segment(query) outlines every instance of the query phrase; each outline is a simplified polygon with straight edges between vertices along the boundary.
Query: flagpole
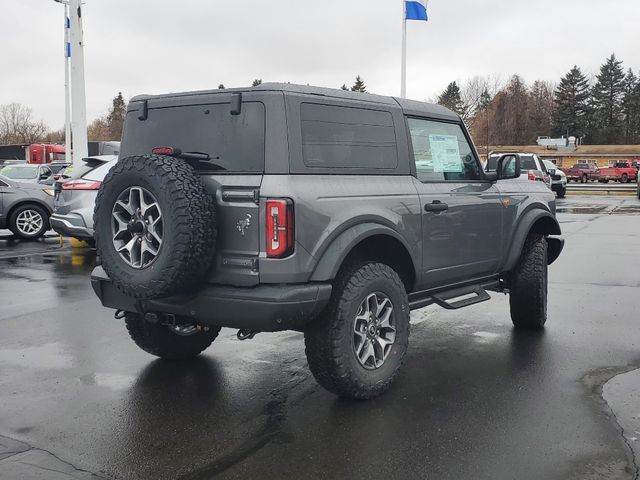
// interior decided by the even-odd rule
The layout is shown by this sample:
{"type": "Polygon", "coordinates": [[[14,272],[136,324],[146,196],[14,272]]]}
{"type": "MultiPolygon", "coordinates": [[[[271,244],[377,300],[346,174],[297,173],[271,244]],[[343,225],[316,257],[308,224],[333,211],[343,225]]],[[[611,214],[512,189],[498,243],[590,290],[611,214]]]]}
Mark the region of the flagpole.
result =
{"type": "Polygon", "coordinates": [[[401,0],[402,2],[402,49],[401,72],[401,98],[406,98],[406,0],[401,0]]]}

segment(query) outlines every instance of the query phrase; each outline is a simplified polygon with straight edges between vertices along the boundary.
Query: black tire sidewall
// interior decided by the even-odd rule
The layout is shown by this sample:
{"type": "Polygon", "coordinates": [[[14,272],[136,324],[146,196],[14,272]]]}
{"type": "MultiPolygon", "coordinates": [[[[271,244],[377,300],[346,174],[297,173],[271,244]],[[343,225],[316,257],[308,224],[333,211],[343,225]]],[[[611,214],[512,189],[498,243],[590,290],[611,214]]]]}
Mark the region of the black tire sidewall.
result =
{"type": "Polygon", "coordinates": [[[24,240],[34,240],[42,237],[49,228],[49,222],[48,218],[49,216],[43,207],[35,204],[25,204],[18,207],[13,211],[9,220],[9,228],[15,235],[24,240]],[[42,218],[43,222],[42,227],[39,231],[32,235],[26,235],[20,232],[17,226],[17,217],[26,210],[35,210],[42,218]]]}
{"type": "Polygon", "coordinates": [[[116,287],[128,296],[141,299],[164,297],[187,291],[202,279],[212,263],[215,246],[215,213],[214,202],[201,182],[197,173],[183,160],[162,156],[145,155],[123,158],[111,170],[99,190],[94,214],[95,240],[102,265],[116,287]],[[162,213],[163,230],[162,243],[153,262],[141,269],[132,267],[117,252],[112,239],[112,213],[114,204],[122,193],[132,187],[141,187],[153,195],[162,213]]]}
{"type": "Polygon", "coordinates": [[[134,283],[148,284],[155,281],[156,272],[166,269],[171,263],[171,255],[164,254],[173,250],[173,236],[165,234],[157,257],[148,267],[141,269],[134,268],[126,264],[115,249],[111,236],[112,229],[111,222],[112,208],[119,196],[128,188],[135,186],[143,187],[154,196],[160,207],[163,216],[169,212],[169,202],[165,195],[159,177],[147,177],[139,172],[129,171],[124,175],[115,176],[109,188],[104,194],[96,213],[96,230],[110,233],[99,237],[99,249],[103,264],[108,264],[110,269],[117,270],[118,279],[124,283],[134,283]]]}

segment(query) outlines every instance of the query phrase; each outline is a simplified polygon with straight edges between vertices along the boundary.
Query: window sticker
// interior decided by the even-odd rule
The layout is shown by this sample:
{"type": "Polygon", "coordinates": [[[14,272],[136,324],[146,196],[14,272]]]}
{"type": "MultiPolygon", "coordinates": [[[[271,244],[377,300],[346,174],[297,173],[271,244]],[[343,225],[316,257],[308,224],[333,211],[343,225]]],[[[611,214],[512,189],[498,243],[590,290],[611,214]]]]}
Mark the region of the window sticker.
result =
{"type": "Polygon", "coordinates": [[[440,173],[459,173],[463,171],[463,166],[461,160],[457,136],[453,135],[429,135],[429,140],[433,164],[433,171],[440,173]]]}

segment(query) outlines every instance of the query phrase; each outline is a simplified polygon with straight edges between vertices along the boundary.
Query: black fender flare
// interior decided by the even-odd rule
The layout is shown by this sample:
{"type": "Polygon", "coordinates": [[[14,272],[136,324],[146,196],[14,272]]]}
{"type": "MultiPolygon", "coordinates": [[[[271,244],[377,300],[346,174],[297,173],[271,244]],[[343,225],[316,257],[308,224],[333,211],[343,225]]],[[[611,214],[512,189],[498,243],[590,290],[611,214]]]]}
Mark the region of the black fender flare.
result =
{"type": "Polygon", "coordinates": [[[519,258],[526,239],[529,234],[535,226],[537,231],[547,237],[548,249],[548,264],[552,263],[559,257],[564,245],[564,239],[555,237],[549,237],[549,235],[561,235],[561,229],[556,217],[547,210],[537,209],[532,209],[523,215],[516,228],[512,237],[505,263],[501,271],[509,271],[515,266],[519,258]]]}
{"type": "Polygon", "coordinates": [[[402,236],[397,232],[391,228],[381,224],[370,222],[354,225],[338,235],[323,252],[315,268],[310,280],[313,281],[329,281],[334,279],[345,259],[353,249],[357,245],[364,240],[375,235],[386,235],[398,241],[403,245],[412,261],[415,274],[419,275],[420,271],[419,267],[416,263],[416,259],[410,254],[411,250],[402,236]]]}

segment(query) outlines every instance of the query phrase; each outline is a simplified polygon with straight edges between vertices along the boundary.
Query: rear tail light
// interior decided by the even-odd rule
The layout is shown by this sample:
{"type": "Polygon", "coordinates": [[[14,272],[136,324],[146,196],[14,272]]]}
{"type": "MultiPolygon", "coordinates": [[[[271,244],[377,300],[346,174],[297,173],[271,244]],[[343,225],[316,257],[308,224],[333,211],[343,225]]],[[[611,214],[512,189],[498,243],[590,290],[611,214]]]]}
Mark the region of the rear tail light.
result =
{"type": "Polygon", "coordinates": [[[529,172],[528,170],[528,180],[532,180],[533,181],[537,180],[537,178],[534,172],[530,170],[529,172]]]}
{"type": "Polygon", "coordinates": [[[86,180],[79,179],[77,180],[73,180],[62,183],[61,182],[61,186],[63,190],[99,190],[101,183],[100,181],[86,180]]]}
{"type": "Polygon", "coordinates": [[[293,201],[286,199],[269,199],[266,203],[266,251],[268,257],[277,258],[283,258],[292,254],[294,249],[295,235],[293,201]]]}
{"type": "Polygon", "coordinates": [[[180,150],[172,147],[168,147],[164,146],[166,147],[154,147],[152,150],[152,154],[170,156],[179,156],[180,154],[180,150]]]}

